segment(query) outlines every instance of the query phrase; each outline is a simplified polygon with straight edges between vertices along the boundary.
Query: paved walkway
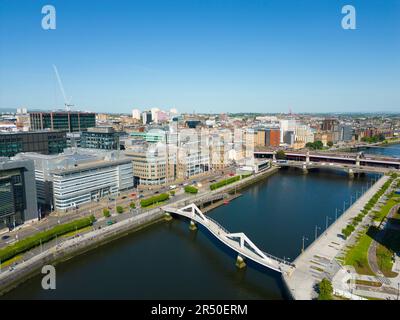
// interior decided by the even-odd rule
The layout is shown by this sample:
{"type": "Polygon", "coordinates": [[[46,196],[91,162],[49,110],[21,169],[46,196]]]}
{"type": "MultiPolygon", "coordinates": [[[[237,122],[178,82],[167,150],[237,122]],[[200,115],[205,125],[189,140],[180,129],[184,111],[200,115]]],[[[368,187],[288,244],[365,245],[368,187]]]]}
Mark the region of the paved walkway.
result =
{"type": "Polygon", "coordinates": [[[337,273],[341,267],[334,258],[343,251],[348,242],[341,235],[341,231],[352,219],[358,215],[365,205],[370,199],[382,186],[389,178],[388,176],[383,176],[368,190],[333,224],[294,261],[296,268],[294,272],[289,276],[283,276],[284,280],[294,299],[299,300],[309,300],[317,297],[314,288],[317,283],[325,277],[331,278],[331,275],[337,273]]]}

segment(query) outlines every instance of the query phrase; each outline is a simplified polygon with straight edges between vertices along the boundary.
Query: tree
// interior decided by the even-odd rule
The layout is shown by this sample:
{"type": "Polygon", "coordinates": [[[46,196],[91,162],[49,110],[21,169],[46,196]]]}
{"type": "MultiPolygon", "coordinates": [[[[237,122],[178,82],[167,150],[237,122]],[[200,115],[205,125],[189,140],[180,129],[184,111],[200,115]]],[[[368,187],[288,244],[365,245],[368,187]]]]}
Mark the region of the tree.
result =
{"type": "Polygon", "coordinates": [[[175,195],[175,191],[173,189],[171,192],[170,190],[170,195],[173,196],[175,195]]]}
{"type": "Polygon", "coordinates": [[[124,212],[124,210],[122,206],[117,206],[116,210],[118,214],[119,213],[120,214],[124,212]]]}
{"type": "Polygon", "coordinates": [[[109,210],[107,209],[103,209],[103,214],[105,218],[109,218],[111,215],[109,210]]]}
{"type": "Polygon", "coordinates": [[[131,201],[130,206],[131,209],[135,209],[136,207],[135,203],[133,201],[132,203],[131,201]]]}
{"type": "Polygon", "coordinates": [[[322,149],[323,147],[323,143],[322,142],[318,140],[319,141],[315,141],[314,143],[315,149],[322,149]]]}
{"type": "Polygon", "coordinates": [[[327,144],[328,147],[332,147],[333,146],[333,142],[332,141],[328,141],[327,144]]]}
{"type": "Polygon", "coordinates": [[[324,278],[318,285],[318,294],[319,292],[318,300],[330,300],[332,299],[333,291],[332,283],[326,278],[324,278]]]}
{"type": "Polygon", "coordinates": [[[284,151],[282,150],[278,150],[276,153],[276,158],[281,160],[285,160],[286,159],[286,155],[284,151]]]}

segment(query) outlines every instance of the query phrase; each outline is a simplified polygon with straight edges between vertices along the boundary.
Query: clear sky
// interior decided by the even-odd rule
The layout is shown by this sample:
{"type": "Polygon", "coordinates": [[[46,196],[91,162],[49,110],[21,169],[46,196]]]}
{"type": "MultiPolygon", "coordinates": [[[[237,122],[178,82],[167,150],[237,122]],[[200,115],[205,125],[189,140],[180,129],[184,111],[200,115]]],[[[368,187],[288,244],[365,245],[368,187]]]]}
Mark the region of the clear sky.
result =
{"type": "Polygon", "coordinates": [[[290,106],[294,112],[367,111],[400,111],[400,0],[128,0],[62,0],[0,0],[0,109],[21,107],[51,109],[62,107],[63,101],[51,64],[58,67],[66,91],[78,109],[100,112],[129,112],[134,108],[145,109],[153,107],[168,109],[173,107],[184,112],[287,112],[290,106]],[[44,31],[41,27],[42,5],[51,4],[56,7],[57,29],[44,31]],[[342,6],[352,4],[357,12],[357,30],[345,30],[341,28],[342,6]]]}

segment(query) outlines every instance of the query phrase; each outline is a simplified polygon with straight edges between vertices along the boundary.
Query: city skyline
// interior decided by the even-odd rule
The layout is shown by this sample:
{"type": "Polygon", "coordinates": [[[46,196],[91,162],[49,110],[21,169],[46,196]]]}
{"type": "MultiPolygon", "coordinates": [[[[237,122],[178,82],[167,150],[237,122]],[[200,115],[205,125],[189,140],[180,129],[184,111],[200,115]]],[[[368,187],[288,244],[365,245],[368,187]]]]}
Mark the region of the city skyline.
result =
{"type": "Polygon", "coordinates": [[[193,1],[99,2],[94,6],[88,3],[52,1],[57,13],[57,29],[44,31],[41,27],[43,1],[27,2],[23,8],[13,1],[1,1],[0,43],[0,59],[0,108],[54,109],[63,107],[64,102],[51,65],[57,65],[68,96],[76,110],[99,112],[129,113],[133,109],[145,110],[154,107],[165,109],[175,108],[184,113],[219,113],[224,112],[287,113],[290,107],[294,113],[359,112],[396,112],[399,108],[400,96],[397,92],[400,86],[399,29],[399,3],[395,1],[351,1],[357,12],[357,30],[342,30],[341,25],[343,1],[334,1],[327,3],[282,1],[232,2],[193,1]]]}

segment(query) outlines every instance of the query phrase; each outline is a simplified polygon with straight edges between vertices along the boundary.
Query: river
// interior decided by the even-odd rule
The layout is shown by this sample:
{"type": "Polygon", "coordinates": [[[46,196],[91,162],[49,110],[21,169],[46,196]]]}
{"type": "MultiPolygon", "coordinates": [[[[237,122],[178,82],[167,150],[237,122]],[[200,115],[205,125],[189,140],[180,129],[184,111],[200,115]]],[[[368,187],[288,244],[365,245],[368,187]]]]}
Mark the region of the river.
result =
{"type": "MultiPolygon", "coordinates": [[[[1,299],[283,299],[287,298],[280,275],[273,271],[262,268],[250,262],[245,270],[237,270],[235,266],[235,254],[224,247],[203,228],[196,231],[189,231],[188,222],[182,218],[156,224],[72,259],[57,266],[57,290],[42,290],[40,283],[42,278],[38,275],[5,295],[1,299]]],[[[376,175],[367,175],[350,180],[345,172],[323,171],[311,172],[305,175],[299,170],[282,170],[242,192],[242,196],[228,204],[213,210],[209,214],[231,232],[244,232],[260,248],[269,253],[294,260],[301,250],[303,236],[308,237],[307,246],[314,238],[315,226],[319,226],[318,232],[324,231],[327,215],[330,223],[335,219],[336,208],[342,210],[344,200],[347,208],[351,197],[359,193],[376,175]]],[[[385,154],[386,147],[381,153],[385,154]]]]}

